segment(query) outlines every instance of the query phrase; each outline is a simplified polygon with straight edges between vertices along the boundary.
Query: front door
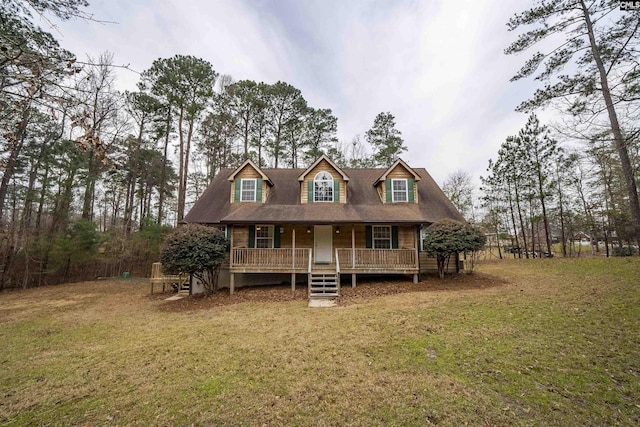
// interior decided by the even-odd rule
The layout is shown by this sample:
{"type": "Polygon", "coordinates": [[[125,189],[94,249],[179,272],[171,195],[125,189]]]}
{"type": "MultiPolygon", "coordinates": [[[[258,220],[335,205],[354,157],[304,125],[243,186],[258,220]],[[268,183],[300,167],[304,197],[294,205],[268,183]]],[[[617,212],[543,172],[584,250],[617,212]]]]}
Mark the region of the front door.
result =
{"type": "Polygon", "coordinates": [[[314,225],[314,241],[315,263],[331,263],[332,259],[332,225],[314,225]]]}

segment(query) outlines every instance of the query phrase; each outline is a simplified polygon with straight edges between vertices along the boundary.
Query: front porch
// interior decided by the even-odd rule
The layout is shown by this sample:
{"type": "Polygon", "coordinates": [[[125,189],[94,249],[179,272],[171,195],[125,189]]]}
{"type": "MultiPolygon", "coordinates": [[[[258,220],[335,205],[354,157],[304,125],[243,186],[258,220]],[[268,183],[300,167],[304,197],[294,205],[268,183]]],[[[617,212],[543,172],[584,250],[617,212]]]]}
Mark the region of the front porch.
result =
{"type": "Polygon", "coordinates": [[[336,248],[333,258],[330,262],[314,262],[313,248],[232,248],[229,267],[231,272],[238,273],[309,273],[317,271],[334,271],[338,270],[342,273],[371,274],[387,273],[392,274],[411,274],[418,273],[418,259],[416,250],[408,249],[374,249],[352,248],[336,248]]]}
{"type": "Polygon", "coordinates": [[[306,274],[310,297],[337,297],[340,293],[340,274],[351,274],[351,286],[356,287],[357,274],[413,274],[413,282],[417,284],[419,271],[417,250],[403,249],[372,249],[350,248],[336,248],[334,256],[331,262],[315,262],[312,248],[232,248],[229,266],[230,278],[230,294],[234,293],[235,273],[291,273],[291,290],[295,290],[297,273],[306,274]]]}
{"type": "Polygon", "coordinates": [[[325,296],[337,296],[339,292],[341,275],[351,274],[351,284],[355,287],[357,274],[411,274],[417,283],[419,268],[419,261],[417,239],[417,227],[413,225],[396,226],[390,225],[342,224],[338,225],[324,224],[257,224],[255,225],[231,225],[231,248],[229,262],[229,290],[233,294],[236,274],[253,273],[263,274],[280,273],[290,274],[291,289],[295,289],[296,277],[301,274],[306,275],[310,297],[315,293],[325,296]]]}

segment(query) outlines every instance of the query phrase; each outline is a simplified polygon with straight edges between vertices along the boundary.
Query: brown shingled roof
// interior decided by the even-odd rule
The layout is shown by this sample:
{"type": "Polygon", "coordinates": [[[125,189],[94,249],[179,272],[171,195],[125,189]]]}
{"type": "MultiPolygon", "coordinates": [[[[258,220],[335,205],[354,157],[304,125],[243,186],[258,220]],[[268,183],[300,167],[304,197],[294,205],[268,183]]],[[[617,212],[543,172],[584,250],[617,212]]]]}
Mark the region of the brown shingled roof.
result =
{"type": "Polygon", "coordinates": [[[233,169],[222,169],[183,220],[188,223],[216,224],[221,223],[239,224],[244,223],[419,223],[431,223],[445,218],[449,218],[462,221],[464,219],[424,168],[413,169],[421,178],[417,183],[419,204],[401,203],[387,204],[382,202],[373,183],[386,169],[354,169],[344,168],[344,172],[349,175],[350,180],[347,186],[347,203],[300,203],[300,184],[298,178],[304,169],[262,169],[274,184],[265,203],[230,203],[231,182],[226,179],[233,169]]]}

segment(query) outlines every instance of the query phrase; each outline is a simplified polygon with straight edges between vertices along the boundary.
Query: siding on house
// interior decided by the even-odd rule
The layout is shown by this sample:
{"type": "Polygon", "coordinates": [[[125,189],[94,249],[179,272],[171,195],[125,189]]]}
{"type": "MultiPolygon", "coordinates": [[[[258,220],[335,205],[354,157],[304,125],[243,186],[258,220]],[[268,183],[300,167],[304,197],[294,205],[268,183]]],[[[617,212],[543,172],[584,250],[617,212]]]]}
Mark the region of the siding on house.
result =
{"type": "MultiPolygon", "coordinates": [[[[413,179],[414,175],[410,172],[402,165],[398,164],[387,174],[386,179],[413,179]]],[[[386,185],[385,180],[381,180],[376,187],[381,200],[385,203],[387,199],[386,190],[386,185]]],[[[414,179],[413,185],[414,203],[419,203],[418,196],[418,189],[417,184],[414,179]]]]}
{"type": "Polygon", "coordinates": [[[398,226],[398,249],[416,249],[416,226],[398,226]]]}
{"type": "MultiPolygon", "coordinates": [[[[261,174],[249,164],[248,164],[237,173],[233,182],[231,182],[230,201],[232,203],[234,203],[236,179],[258,178],[262,178],[261,174]]],[[[262,180],[262,199],[257,201],[263,203],[267,200],[268,194],[270,188],[268,184],[265,180],[262,180]]]]}
{"type": "Polygon", "coordinates": [[[347,199],[346,184],[340,173],[333,168],[330,163],[325,160],[322,160],[307,174],[301,184],[300,193],[300,200],[302,204],[309,203],[308,196],[309,182],[313,182],[314,178],[317,173],[324,171],[330,173],[335,181],[339,182],[339,203],[347,203],[347,199]]]}
{"type": "MultiPolygon", "coordinates": [[[[312,248],[314,244],[314,227],[301,225],[275,225],[273,233],[280,233],[280,246],[282,248],[292,248],[292,232],[295,228],[296,237],[295,248],[312,248]],[[307,234],[307,228],[311,230],[307,234]],[[279,232],[282,227],[283,233],[279,232]]],[[[333,248],[352,248],[352,227],[354,228],[355,234],[355,248],[366,248],[366,226],[363,224],[346,224],[339,226],[339,233],[336,232],[338,226],[333,225],[333,248]]],[[[415,249],[416,241],[416,230],[415,226],[398,226],[398,249],[415,249]]],[[[233,248],[247,248],[251,246],[249,242],[249,226],[233,226],[232,230],[233,236],[233,248]]]]}
{"type": "MultiPolygon", "coordinates": [[[[435,257],[429,255],[424,251],[419,252],[419,257],[420,273],[430,273],[437,272],[437,261],[435,257]]],[[[446,273],[456,273],[457,271],[456,267],[457,257],[452,255],[449,261],[448,269],[446,269],[446,273]]]]}
{"type": "Polygon", "coordinates": [[[300,225],[291,226],[291,225],[284,226],[284,233],[281,234],[281,248],[292,248],[292,231],[295,227],[296,239],[296,248],[311,248],[313,245],[313,227],[311,227],[311,232],[307,234],[307,227],[300,225]]]}
{"type": "Polygon", "coordinates": [[[249,248],[249,227],[245,226],[233,226],[232,232],[233,236],[232,240],[234,248],[249,248]]]}

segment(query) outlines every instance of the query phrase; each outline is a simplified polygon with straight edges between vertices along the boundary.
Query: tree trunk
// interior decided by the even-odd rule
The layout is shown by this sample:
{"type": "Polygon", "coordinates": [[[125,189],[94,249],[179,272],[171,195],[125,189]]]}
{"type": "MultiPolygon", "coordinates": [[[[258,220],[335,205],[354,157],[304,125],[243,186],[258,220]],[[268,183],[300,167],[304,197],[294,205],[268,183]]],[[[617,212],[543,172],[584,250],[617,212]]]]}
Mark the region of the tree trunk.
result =
{"type": "Polygon", "coordinates": [[[529,201],[529,210],[530,208],[529,214],[529,218],[531,230],[531,244],[532,254],[533,258],[536,258],[535,232],[535,227],[534,214],[532,201],[533,199],[532,197],[529,201]]]}
{"type": "MultiPolygon", "coordinates": [[[[510,214],[513,226],[514,233],[515,243],[516,248],[518,248],[517,253],[518,251],[518,258],[522,258],[521,250],[518,237],[517,225],[514,212],[513,201],[511,196],[511,192],[510,185],[508,187],[508,197],[510,214]]],[[[516,258],[516,254],[514,251],[514,259],[516,258]]]]}
{"type": "Polygon", "coordinates": [[[522,235],[523,243],[523,247],[525,254],[525,258],[529,258],[527,241],[525,227],[524,222],[522,216],[522,211],[520,205],[520,200],[519,193],[517,187],[517,182],[514,186],[516,201],[516,205],[519,218],[522,235]]]}
{"type": "Polygon", "coordinates": [[[567,258],[565,227],[565,223],[563,205],[563,201],[562,192],[559,185],[558,189],[559,199],[559,210],[561,230],[561,234],[562,252],[564,258],[567,258]]]}
{"type": "Polygon", "coordinates": [[[250,118],[250,114],[246,113],[245,117],[243,118],[244,124],[243,134],[244,138],[243,137],[244,147],[244,153],[243,160],[245,160],[249,158],[248,152],[249,146],[249,136],[250,118]]]}
{"type": "Polygon", "coordinates": [[[49,183],[49,176],[50,168],[49,163],[47,163],[45,169],[43,176],[42,182],[42,186],[39,197],[38,205],[38,209],[36,215],[35,227],[37,231],[40,229],[41,222],[47,190],[49,183]]]}
{"type": "Polygon", "coordinates": [[[93,202],[95,190],[95,182],[97,178],[96,170],[97,166],[95,163],[94,148],[92,147],[87,150],[88,162],[88,167],[87,176],[85,182],[85,191],[83,201],[82,219],[89,221],[92,221],[93,202]]]}
{"type": "Polygon", "coordinates": [[[542,210],[545,235],[546,241],[547,251],[550,255],[551,251],[551,243],[549,233],[550,235],[549,229],[549,225],[546,208],[545,201],[544,190],[542,184],[542,176],[541,167],[538,161],[537,164],[538,184],[538,188],[542,210]]]}
{"type": "Polygon", "coordinates": [[[18,124],[16,132],[13,136],[9,135],[8,138],[12,138],[13,140],[9,154],[4,167],[4,171],[0,185],[0,223],[2,223],[3,216],[6,198],[8,191],[10,182],[13,177],[18,159],[23,146],[26,135],[26,131],[30,116],[30,106],[31,100],[28,100],[25,104],[21,119],[18,124]]]}
{"type": "Polygon", "coordinates": [[[189,122],[186,144],[184,152],[184,165],[182,169],[181,181],[180,186],[182,190],[182,196],[179,200],[178,209],[178,215],[177,220],[179,224],[184,217],[186,200],[186,192],[188,175],[188,171],[190,151],[190,147],[194,124],[195,119],[191,119],[189,122]]]}
{"type": "Polygon", "coordinates": [[[170,134],[170,127],[171,109],[169,108],[167,113],[166,126],[166,132],[163,152],[162,167],[159,186],[159,196],[158,211],[157,224],[162,224],[163,214],[163,207],[165,194],[166,182],[166,174],[167,160],[168,146],[170,134]]]}
{"type": "Polygon", "coordinates": [[[181,106],[178,123],[179,145],[179,158],[178,189],[177,221],[179,222],[182,218],[180,214],[181,212],[181,206],[183,206],[183,202],[185,195],[185,189],[183,186],[184,164],[184,138],[182,126],[183,124],[184,108],[181,106]]]}
{"type": "Polygon", "coordinates": [[[595,39],[592,22],[588,9],[585,4],[584,0],[580,0],[593,58],[598,70],[602,91],[608,114],[614,139],[614,143],[619,155],[623,173],[626,184],[634,230],[633,235],[637,244],[640,245],[640,203],[632,165],[629,156],[628,150],[621,131],[617,115],[609,87],[608,77],[595,39]]]}

